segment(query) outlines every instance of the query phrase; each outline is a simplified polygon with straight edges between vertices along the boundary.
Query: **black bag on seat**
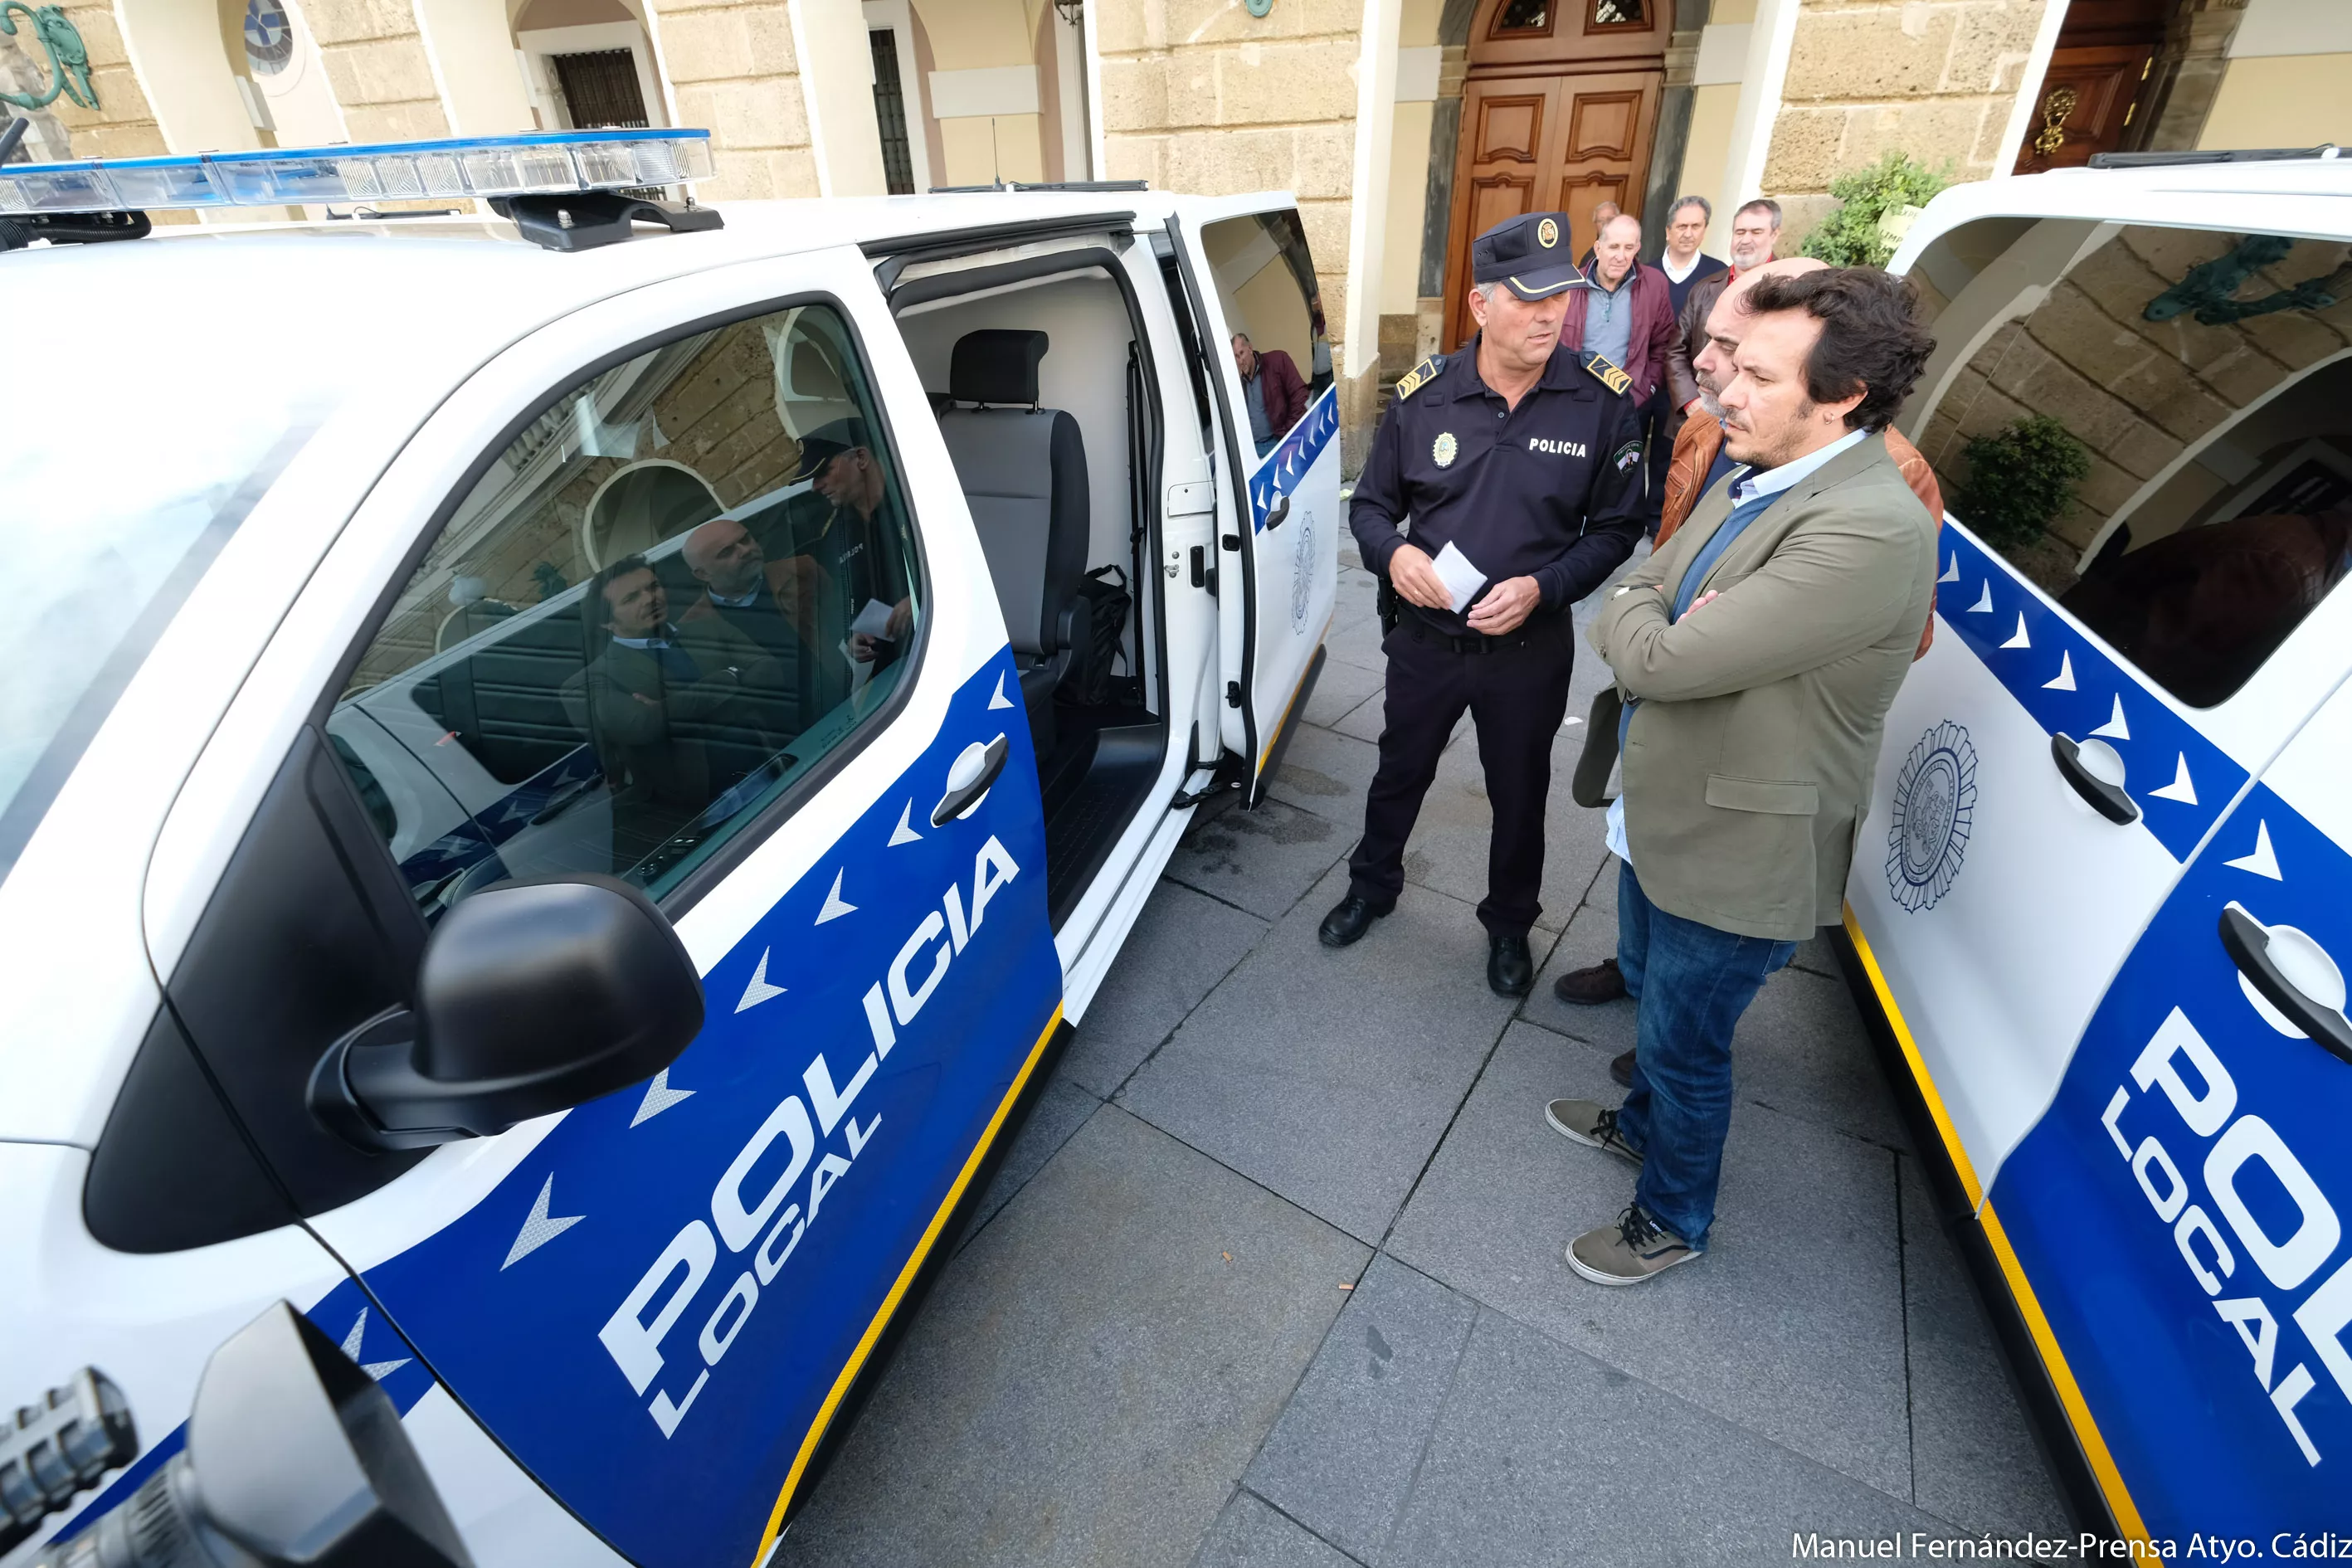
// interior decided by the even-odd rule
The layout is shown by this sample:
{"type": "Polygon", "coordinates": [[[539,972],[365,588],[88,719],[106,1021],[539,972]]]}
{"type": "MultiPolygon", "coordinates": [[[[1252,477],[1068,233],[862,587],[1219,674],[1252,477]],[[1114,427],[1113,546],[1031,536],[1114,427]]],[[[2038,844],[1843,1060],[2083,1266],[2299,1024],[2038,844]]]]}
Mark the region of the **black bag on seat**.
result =
{"type": "Polygon", "coordinates": [[[1108,564],[1087,573],[1076,586],[1075,594],[1087,603],[1089,626],[1084,644],[1073,649],[1071,663],[1056,695],[1062,702],[1076,706],[1103,706],[1111,700],[1114,662],[1122,655],[1125,633],[1132,604],[1126,574],[1118,564],[1108,564]]]}

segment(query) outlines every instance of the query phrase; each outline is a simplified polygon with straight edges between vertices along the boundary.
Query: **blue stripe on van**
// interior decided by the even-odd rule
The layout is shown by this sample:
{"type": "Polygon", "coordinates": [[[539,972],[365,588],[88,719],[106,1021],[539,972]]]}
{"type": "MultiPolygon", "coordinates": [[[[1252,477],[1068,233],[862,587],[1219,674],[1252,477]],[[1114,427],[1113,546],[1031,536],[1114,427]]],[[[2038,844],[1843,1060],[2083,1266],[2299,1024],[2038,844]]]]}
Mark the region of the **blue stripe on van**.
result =
{"type": "Polygon", "coordinates": [[[1311,403],[1307,413],[1255,471],[1248,483],[1254,531],[1265,531],[1270,513],[1279,499],[1291,492],[1308,473],[1327,447],[1339,437],[1336,387],[1330,387],[1311,403]]]}
{"type": "Polygon", "coordinates": [[[2352,855],[2258,784],[2168,897],[2092,1016],[2051,1107],[2004,1163],[1990,1196],[2124,1479],[2158,1540],[2212,1531],[2234,1537],[2344,1526],[2352,1477],[2352,1331],[2340,1320],[2352,1294],[2352,1142],[2344,1135],[2352,1066],[2265,1019],[2217,935],[2222,909],[2235,901],[2266,927],[2294,927],[2342,962],[2352,951],[2352,855]]]}

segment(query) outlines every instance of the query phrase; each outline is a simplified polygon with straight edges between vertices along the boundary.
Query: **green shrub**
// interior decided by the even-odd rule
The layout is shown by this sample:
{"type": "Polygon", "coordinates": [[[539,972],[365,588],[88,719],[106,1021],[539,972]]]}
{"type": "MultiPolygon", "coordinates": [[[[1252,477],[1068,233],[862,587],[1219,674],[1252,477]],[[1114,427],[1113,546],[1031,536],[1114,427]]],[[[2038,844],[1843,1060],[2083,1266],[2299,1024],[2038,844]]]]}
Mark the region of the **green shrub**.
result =
{"type": "Polygon", "coordinates": [[[2054,417],[2038,414],[2021,418],[1994,434],[1971,438],[1965,448],[1968,475],[1953,497],[1953,512],[1979,535],[1999,547],[2032,543],[2074,500],[2076,488],[2090,471],[2089,450],[2054,417]]]}
{"type": "Polygon", "coordinates": [[[1885,266],[1894,251],[1878,230],[1882,216],[1907,205],[1924,205],[1950,183],[1950,164],[1938,171],[1927,170],[1901,151],[1890,151],[1874,166],[1833,179],[1829,193],[1842,204],[1811,231],[1801,253],[1836,266],[1885,266]]]}

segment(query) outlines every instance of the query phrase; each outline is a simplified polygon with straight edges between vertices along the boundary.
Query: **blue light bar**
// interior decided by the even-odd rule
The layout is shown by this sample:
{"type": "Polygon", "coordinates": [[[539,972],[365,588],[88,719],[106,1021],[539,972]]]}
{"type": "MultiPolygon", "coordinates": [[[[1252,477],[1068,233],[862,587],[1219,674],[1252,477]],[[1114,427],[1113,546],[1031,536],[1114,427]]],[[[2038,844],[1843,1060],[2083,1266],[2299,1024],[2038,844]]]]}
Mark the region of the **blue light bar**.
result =
{"type": "Polygon", "coordinates": [[[201,155],[0,166],[0,216],[491,197],[679,184],[710,177],[712,166],[708,130],[643,129],[551,132],[441,141],[257,151],[201,155]]]}

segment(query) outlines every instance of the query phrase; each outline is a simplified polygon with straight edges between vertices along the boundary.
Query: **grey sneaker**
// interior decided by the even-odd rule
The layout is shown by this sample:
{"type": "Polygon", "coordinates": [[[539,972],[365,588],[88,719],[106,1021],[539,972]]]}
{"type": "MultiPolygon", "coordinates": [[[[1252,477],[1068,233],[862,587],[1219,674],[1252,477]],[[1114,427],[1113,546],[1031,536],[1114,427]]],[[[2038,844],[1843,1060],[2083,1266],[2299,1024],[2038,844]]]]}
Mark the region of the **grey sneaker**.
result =
{"type": "Polygon", "coordinates": [[[1615,1223],[1590,1231],[1571,1243],[1566,1252],[1566,1261],[1580,1276],[1595,1284],[1611,1287],[1637,1285],[1678,1264],[1703,1255],[1675,1234],[1661,1226],[1638,1203],[1628,1205],[1615,1223]]]}
{"type": "Polygon", "coordinates": [[[1612,1152],[1638,1169],[1643,1163],[1643,1153],[1625,1141],[1617,1128],[1618,1110],[1590,1100],[1562,1099],[1550,1101],[1546,1108],[1546,1121],[1555,1130],[1570,1140],[1612,1152]]]}

